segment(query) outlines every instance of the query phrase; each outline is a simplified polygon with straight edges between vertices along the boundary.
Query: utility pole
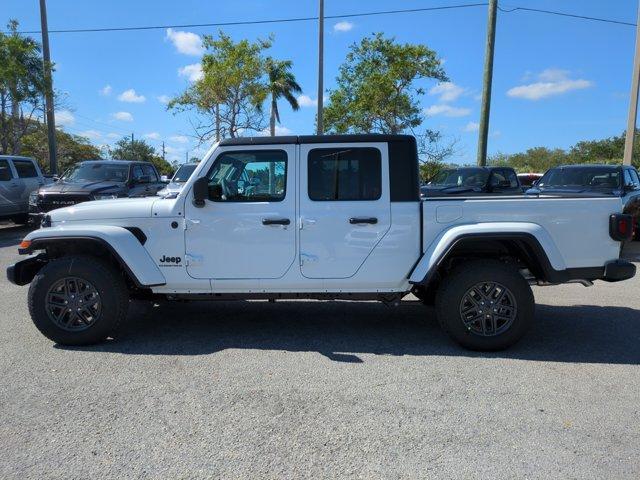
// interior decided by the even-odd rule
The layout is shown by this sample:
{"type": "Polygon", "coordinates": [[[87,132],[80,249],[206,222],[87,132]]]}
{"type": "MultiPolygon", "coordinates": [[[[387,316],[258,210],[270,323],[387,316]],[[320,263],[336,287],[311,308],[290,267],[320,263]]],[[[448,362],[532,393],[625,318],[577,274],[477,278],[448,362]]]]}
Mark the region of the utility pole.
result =
{"type": "Polygon", "coordinates": [[[323,123],[323,98],[324,94],[323,81],[324,44],[324,0],[319,0],[319,25],[318,54],[318,84],[317,107],[317,134],[321,136],[324,132],[323,123]]]}
{"type": "Polygon", "coordinates": [[[55,175],[57,172],[57,154],[56,137],[55,118],[53,96],[53,85],[51,69],[50,50],[48,34],[48,26],[46,6],[46,0],[40,0],[40,8],[43,55],[44,78],[45,82],[45,113],[48,135],[49,157],[49,164],[50,174],[55,175]]]}
{"type": "Polygon", "coordinates": [[[132,131],[131,136],[131,145],[133,149],[134,141],[134,134],[132,131]]]}
{"type": "Polygon", "coordinates": [[[165,157],[165,143],[163,140],[162,145],[162,157],[163,161],[166,160],[165,157]]]}
{"type": "Polygon", "coordinates": [[[497,0],[489,0],[488,13],[488,21],[483,81],[483,88],[481,110],[481,115],[479,129],[479,135],[477,157],[477,162],[480,167],[486,165],[490,112],[491,97],[493,70],[497,8],[497,0]]]}
{"type": "Polygon", "coordinates": [[[640,5],[638,11],[638,21],[636,31],[636,36],[635,51],[630,99],[627,129],[625,139],[625,143],[623,159],[623,165],[632,165],[635,135],[638,105],[638,99],[640,76],[640,5]]]}

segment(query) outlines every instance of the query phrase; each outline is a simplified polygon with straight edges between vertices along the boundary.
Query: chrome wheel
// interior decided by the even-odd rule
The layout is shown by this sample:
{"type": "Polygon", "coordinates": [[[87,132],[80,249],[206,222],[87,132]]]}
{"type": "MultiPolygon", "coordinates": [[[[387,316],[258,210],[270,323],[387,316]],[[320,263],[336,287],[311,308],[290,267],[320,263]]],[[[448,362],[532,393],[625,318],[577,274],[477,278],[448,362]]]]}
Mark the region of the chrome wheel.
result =
{"type": "Polygon", "coordinates": [[[494,336],[499,335],[510,328],[517,316],[517,304],[514,296],[508,288],[496,282],[482,282],[476,284],[467,291],[462,298],[459,309],[460,317],[467,330],[481,336],[494,336]]]}
{"type": "Polygon", "coordinates": [[[80,331],[89,328],[100,318],[101,310],[101,300],[98,291],[90,282],[78,277],[65,277],[57,282],[48,290],[45,302],[47,313],[52,322],[62,329],[69,331],[80,331]]]}

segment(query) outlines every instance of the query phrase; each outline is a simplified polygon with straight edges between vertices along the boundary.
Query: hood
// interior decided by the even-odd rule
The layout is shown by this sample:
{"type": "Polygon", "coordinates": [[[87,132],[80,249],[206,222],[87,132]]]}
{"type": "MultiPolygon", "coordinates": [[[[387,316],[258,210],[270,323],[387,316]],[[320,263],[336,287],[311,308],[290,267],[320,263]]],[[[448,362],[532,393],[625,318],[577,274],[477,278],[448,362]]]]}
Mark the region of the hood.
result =
{"type": "Polygon", "coordinates": [[[117,191],[125,188],[125,184],[111,181],[76,182],[66,182],[60,179],[58,182],[43,186],[38,190],[42,194],[72,193],[75,194],[91,194],[100,193],[106,191],[117,191]]]}
{"type": "Polygon", "coordinates": [[[48,213],[51,218],[52,222],[60,222],[86,220],[137,218],[152,217],[153,204],[160,199],[157,197],[143,197],[141,198],[127,198],[84,202],[73,206],[54,210],[48,213]]]}
{"type": "Polygon", "coordinates": [[[157,195],[159,196],[163,196],[169,194],[176,193],[180,192],[183,187],[185,183],[186,182],[169,182],[162,190],[158,191],[157,195]]]}

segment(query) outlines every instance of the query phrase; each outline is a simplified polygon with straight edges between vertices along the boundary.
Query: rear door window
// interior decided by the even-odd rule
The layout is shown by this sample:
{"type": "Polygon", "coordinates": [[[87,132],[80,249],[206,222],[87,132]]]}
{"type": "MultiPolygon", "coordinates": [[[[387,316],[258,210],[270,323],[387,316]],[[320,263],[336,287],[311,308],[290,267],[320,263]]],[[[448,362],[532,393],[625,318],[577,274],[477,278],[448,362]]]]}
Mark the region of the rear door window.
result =
{"type": "Polygon", "coordinates": [[[32,161],[26,160],[13,160],[14,165],[19,178],[31,178],[38,177],[38,173],[32,161]]]}
{"type": "Polygon", "coordinates": [[[381,155],[379,150],[375,148],[333,148],[331,149],[312,149],[308,155],[308,190],[309,198],[314,201],[371,201],[380,199],[382,191],[382,178],[381,155]]]}

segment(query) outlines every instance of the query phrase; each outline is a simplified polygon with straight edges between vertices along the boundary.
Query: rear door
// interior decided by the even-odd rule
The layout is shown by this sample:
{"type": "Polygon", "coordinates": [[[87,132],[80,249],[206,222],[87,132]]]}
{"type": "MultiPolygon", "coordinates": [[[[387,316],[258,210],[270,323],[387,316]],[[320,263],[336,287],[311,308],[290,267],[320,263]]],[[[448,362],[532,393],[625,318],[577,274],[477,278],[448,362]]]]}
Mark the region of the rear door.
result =
{"type": "Polygon", "coordinates": [[[355,274],[390,227],[391,215],[387,143],[361,143],[352,145],[336,144],[303,144],[300,148],[300,266],[303,276],[310,278],[348,278],[355,274]]]}
{"type": "Polygon", "coordinates": [[[0,158],[0,216],[4,216],[14,214],[20,212],[19,207],[21,193],[20,184],[16,178],[9,160],[0,158]]]}

